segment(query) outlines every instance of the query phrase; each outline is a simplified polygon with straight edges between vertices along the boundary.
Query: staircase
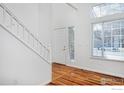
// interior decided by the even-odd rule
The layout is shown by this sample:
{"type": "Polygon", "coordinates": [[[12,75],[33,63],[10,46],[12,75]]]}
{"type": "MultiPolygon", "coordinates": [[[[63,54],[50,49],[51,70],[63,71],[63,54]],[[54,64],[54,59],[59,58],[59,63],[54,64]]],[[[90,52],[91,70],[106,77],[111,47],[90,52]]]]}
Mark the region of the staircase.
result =
{"type": "Polygon", "coordinates": [[[10,34],[14,37],[19,41],[26,47],[36,54],[42,59],[49,64],[52,62],[50,62],[51,58],[51,55],[50,48],[47,47],[42,43],[41,42],[38,38],[34,37],[36,36],[30,32],[18,19],[5,5],[1,4],[0,5],[0,27],[1,27],[10,34]]]}

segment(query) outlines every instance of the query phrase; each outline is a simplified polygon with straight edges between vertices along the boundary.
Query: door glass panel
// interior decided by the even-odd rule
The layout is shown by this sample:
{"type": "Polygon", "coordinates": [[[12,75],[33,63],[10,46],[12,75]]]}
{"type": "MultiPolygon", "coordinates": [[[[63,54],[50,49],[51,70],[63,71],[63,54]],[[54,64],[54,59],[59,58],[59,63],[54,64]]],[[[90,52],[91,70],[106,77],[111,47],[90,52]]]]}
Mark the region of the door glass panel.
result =
{"type": "Polygon", "coordinates": [[[70,60],[73,61],[74,61],[74,27],[68,27],[68,31],[69,29],[68,33],[69,43],[69,52],[70,60]]]}

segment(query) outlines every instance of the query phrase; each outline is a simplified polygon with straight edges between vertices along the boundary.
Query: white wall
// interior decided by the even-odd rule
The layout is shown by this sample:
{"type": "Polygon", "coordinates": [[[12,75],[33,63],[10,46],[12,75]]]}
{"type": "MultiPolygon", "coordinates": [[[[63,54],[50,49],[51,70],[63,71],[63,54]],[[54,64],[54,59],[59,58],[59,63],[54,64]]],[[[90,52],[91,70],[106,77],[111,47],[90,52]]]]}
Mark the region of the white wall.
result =
{"type": "Polygon", "coordinates": [[[53,14],[53,26],[54,30],[56,28],[62,27],[66,27],[74,25],[76,25],[76,18],[75,20],[76,16],[75,18],[76,14],[76,11],[72,8],[66,4],[62,3],[64,4],[56,3],[58,4],[52,4],[52,6],[53,12],[52,10],[53,14]]]}
{"type": "Polygon", "coordinates": [[[124,62],[111,61],[107,61],[103,60],[95,59],[90,58],[91,46],[91,29],[90,18],[90,14],[91,4],[78,4],[79,8],[78,12],[79,20],[78,18],[79,23],[79,27],[77,31],[76,32],[76,36],[75,34],[76,39],[75,46],[76,52],[75,56],[76,54],[76,61],[75,65],[76,65],[81,68],[95,71],[104,73],[113,75],[118,76],[124,77],[124,62]]]}
{"type": "MultiPolygon", "coordinates": [[[[124,77],[124,62],[112,61],[108,61],[97,59],[92,59],[90,55],[91,47],[91,33],[90,16],[90,8],[91,4],[74,4],[76,5],[78,9],[77,14],[78,17],[77,22],[78,20],[76,27],[77,27],[75,33],[75,62],[67,64],[70,65],[84,69],[90,70],[103,73],[117,76],[124,77]]],[[[63,19],[63,15],[59,15],[59,18],[63,19]]],[[[64,9],[62,10],[60,10],[64,12],[66,10],[64,9]]],[[[63,24],[59,26],[63,26],[64,23],[60,23],[63,24]]],[[[57,20],[59,20],[58,18],[57,20]]]]}
{"type": "Polygon", "coordinates": [[[43,43],[47,46],[51,46],[51,35],[52,23],[51,25],[52,21],[52,4],[50,4],[40,3],[39,6],[39,37],[42,42],[43,43]]]}
{"type": "MultiPolygon", "coordinates": [[[[52,26],[53,31],[52,34],[52,61],[55,62],[56,62],[57,59],[55,58],[61,58],[56,56],[58,56],[57,51],[56,49],[59,49],[55,47],[57,47],[57,44],[60,45],[61,45],[64,43],[61,44],[61,42],[56,43],[56,37],[59,37],[55,35],[57,34],[57,31],[62,31],[63,30],[63,31],[68,29],[69,26],[75,26],[76,28],[77,22],[77,14],[75,10],[66,4],[60,4],[56,3],[58,4],[52,4],[52,7],[53,11],[52,9],[53,16],[52,23],[53,21],[52,26]],[[57,29],[59,28],[64,28],[66,29],[57,29]]],[[[63,38],[65,38],[64,36],[63,38]]]]}
{"type": "Polygon", "coordinates": [[[10,9],[12,13],[25,25],[32,33],[36,35],[37,32],[38,34],[39,28],[39,8],[38,4],[28,3],[30,4],[26,3],[28,4],[22,3],[23,4],[19,3],[21,4],[17,3],[12,4],[14,3],[7,3],[9,4],[5,4],[9,9],[9,11],[10,9]]]}
{"type": "MultiPolygon", "coordinates": [[[[51,65],[42,60],[42,59],[33,52],[26,47],[21,43],[5,31],[4,29],[0,28],[0,44],[1,42],[0,51],[0,84],[45,84],[50,82],[51,80],[51,65]]],[[[39,34],[39,38],[41,42],[48,42],[46,43],[50,45],[50,39],[48,31],[50,31],[50,16],[51,10],[49,9],[50,7],[50,5],[45,6],[43,3],[42,5],[36,4],[5,4],[9,9],[10,10],[19,18],[33,34],[37,35],[37,33],[39,34]],[[47,22],[44,24],[42,23],[46,20],[47,22]],[[45,14],[41,11],[46,11],[46,13],[45,14]],[[43,22],[40,22],[43,18],[44,19],[43,22]],[[46,29],[42,28],[44,27],[48,29],[46,29]],[[45,16],[40,16],[40,15],[44,15],[45,16]],[[42,36],[41,34],[42,32],[42,36]],[[47,37],[47,41],[46,39],[47,37]]]]}

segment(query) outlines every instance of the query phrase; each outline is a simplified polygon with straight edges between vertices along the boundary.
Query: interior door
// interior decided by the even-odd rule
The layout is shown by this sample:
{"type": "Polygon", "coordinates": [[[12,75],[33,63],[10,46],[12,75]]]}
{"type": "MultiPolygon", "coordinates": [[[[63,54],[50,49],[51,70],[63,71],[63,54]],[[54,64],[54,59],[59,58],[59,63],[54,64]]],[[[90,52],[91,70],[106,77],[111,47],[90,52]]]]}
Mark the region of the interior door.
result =
{"type": "Polygon", "coordinates": [[[55,50],[54,48],[55,52],[54,50],[55,54],[53,55],[55,55],[55,59],[57,63],[66,64],[68,64],[66,63],[70,60],[68,60],[69,58],[68,45],[68,32],[66,28],[61,28],[56,30],[55,31],[55,38],[54,36],[55,40],[55,50]]]}

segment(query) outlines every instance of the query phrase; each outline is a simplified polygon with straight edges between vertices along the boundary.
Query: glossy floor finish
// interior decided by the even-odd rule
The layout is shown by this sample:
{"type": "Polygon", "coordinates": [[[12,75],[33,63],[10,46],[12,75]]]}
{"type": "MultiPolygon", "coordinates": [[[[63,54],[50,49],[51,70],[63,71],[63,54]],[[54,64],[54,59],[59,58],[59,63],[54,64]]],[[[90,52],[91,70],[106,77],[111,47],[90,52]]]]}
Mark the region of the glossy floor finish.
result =
{"type": "Polygon", "coordinates": [[[52,74],[52,82],[48,84],[51,85],[124,85],[124,78],[121,78],[112,76],[99,73],[85,70],[72,67],[56,63],[53,63],[52,74]]]}

